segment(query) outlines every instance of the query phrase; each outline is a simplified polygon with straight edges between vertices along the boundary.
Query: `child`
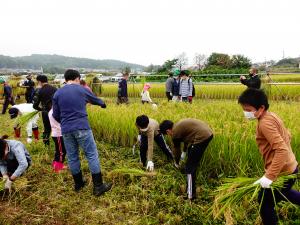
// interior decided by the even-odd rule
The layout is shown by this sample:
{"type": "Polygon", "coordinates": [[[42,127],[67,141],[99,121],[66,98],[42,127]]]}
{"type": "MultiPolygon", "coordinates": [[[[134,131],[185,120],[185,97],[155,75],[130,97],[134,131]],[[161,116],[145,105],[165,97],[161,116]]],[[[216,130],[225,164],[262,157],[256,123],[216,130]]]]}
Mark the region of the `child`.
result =
{"type": "Polygon", "coordinates": [[[260,184],[262,188],[259,194],[259,201],[261,204],[260,213],[263,223],[266,224],[274,225],[278,223],[278,219],[275,210],[274,196],[276,201],[276,202],[285,201],[289,201],[300,206],[300,193],[291,189],[295,182],[295,179],[286,180],[285,187],[279,192],[275,190],[273,194],[269,186],[282,174],[294,174],[298,173],[298,165],[290,144],[291,140],[291,136],[289,132],[285,127],[282,120],[274,113],[268,111],[269,106],[267,96],[262,90],[249,88],[240,95],[238,102],[243,108],[245,117],[250,120],[258,119],[258,122],[256,132],[256,141],[260,152],[263,158],[265,173],[262,178],[255,182],[255,184],[260,184]]]}
{"type": "Polygon", "coordinates": [[[187,102],[192,103],[193,95],[193,84],[192,79],[188,77],[188,75],[186,71],[181,71],[180,75],[181,77],[179,91],[179,95],[181,96],[181,100],[184,102],[187,102]]]}
{"type": "Polygon", "coordinates": [[[160,125],[160,133],[169,135],[172,138],[174,146],[175,165],[177,168],[179,163],[181,155],[183,158],[185,154],[181,154],[181,143],[184,142],[184,153],[187,149],[187,155],[188,155],[185,167],[185,172],[187,175],[187,198],[190,200],[194,200],[196,197],[196,182],[197,174],[196,176],[197,169],[203,154],[210,142],[213,138],[213,133],[209,126],[205,123],[199,120],[193,119],[184,119],[174,124],[172,121],[168,120],[163,121],[160,125]]]}
{"type": "Polygon", "coordinates": [[[149,91],[150,87],[151,87],[149,83],[146,83],[144,86],[143,91],[141,93],[142,101],[143,105],[145,103],[152,103],[152,100],[151,100],[149,91]]]}
{"type": "MultiPolygon", "coordinates": [[[[25,115],[29,113],[35,112],[37,110],[34,110],[33,105],[34,104],[24,103],[22,104],[14,105],[13,107],[9,109],[10,118],[13,119],[20,115],[20,116],[25,115]]],[[[27,129],[27,143],[31,143],[32,141],[32,133],[34,136],[35,140],[38,140],[39,138],[39,133],[37,121],[39,119],[39,115],[37,114],[27,122],[26,131],[27,129]]],[[[14,128],[15,132],[15,137],[18,138],[20,137],[21,133],[20,129],[19,124],[16,124],[14,128]]]]}
{"type": "Polygon", "coordinates": [[[141,115],[136,118],[136,125],[139,131],[140,135],[137,139],[140,139],[140,158],[143,165],[147,170],[152,171],[154,170],[153,155],[153,142],[155,141],[167,157],[169,160],[173,159],[173,155],[172,152],[169,147],[166,143],[163,136],[159,131],[159,125],[157,121],[153,119],[149,118],[145,115],[141,115]]]}
{"type": "Polygon", "coordinates": [[[25,147],[21,142],[13,140],[4,140],[8,138],[8,136],[4,136],[0,138],[0,166],[1,176],[5,182],[5,189],[11,191],[12,183],[26,171],[31,164],[31,158],[28,152],[25,147]]]}
{"type": "Polygon", "coordinates": [[[54,171],[57,172],[58,172],[63,169],[67,169],[66,168],[63,163],[64,163],[65,159],[66,153],[65,147],[61,131],[61,128],[60,123],[59,123],[54,119],[52,115],[53,114],[53,110],[52,108],[49,112],[49,117],[51,128],[51,132],[52,138],[55,144],[55,154],[54,159],[52,165],[54,171]]]}

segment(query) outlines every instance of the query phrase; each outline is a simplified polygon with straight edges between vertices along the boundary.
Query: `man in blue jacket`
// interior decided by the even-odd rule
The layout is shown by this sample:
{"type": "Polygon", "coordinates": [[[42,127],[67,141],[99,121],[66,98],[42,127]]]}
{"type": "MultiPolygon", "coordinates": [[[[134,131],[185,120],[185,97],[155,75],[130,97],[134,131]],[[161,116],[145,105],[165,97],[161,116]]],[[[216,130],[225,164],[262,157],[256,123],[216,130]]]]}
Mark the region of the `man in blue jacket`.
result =
{"type": "Polygon", "coordinates": [[[15,105],[12,93],[12,89],[11,86],[9,86],[7,82],[4,81],[3,83],[4,85],[4,89],[3,93],[4,99],[3,105],[2,114],[5,114],[7,109],[10,103],[12,106],[15,105]]]}
{"type": "Polygon", "coordinates": [[[118,95],[117,104],[124,104],[122,103],[128,104],[128,94],[127,85],[127,81],[129,77],[129,74],[128,73],[124,73],[122,78],[118,83],[118,95]]]}
{"type": "Polygon", "coordinates": [[[83,149],[88,162],[90,171],[92,174],[92,178],[94,186],[93,191],[94,195],[99,196],[111,189],[112,184],[103,183],[97,147],[87,118],[86,105],[88,103],[101,106],[102,108],[106,108],[106,104],[92,93],[80,85],[80,75],[78,71],[70,69],[65,72],[64,76],[67,84],[56,92],[53,98],[53,116],[61,125],[64,142],[68,158],[68,162],[75,184],[75,191],[77,192],[85,186],[85,182],[82,175],[79,157],[79,146],[83,149]]]}

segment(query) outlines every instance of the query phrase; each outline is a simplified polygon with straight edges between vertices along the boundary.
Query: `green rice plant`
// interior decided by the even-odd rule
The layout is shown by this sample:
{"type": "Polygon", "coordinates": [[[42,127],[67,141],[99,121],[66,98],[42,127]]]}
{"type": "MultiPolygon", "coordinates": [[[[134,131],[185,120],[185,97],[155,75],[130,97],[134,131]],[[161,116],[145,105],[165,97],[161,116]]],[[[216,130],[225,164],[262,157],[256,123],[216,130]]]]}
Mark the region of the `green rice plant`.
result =
{"type": "Polygon", "coordinates": [[[16,121],[16,125],[19,127],[21,127],[28,123],[29,121],[30,120],[39,113],[39,111],[35,111],[33,112],[24,114],[18,117],[16,121]]]}
{"type": "MultiPolygon", "coordinates": [[[[214,219],[216,219],[223,215],[224,217],[227,212],[237,212],[240,207],[242,207],[243,202],[246,201],[248,205],[256,203],[252,202],[257,198],[259,191],[263,188],[258,184],[253,184],[259,178],[238,177],[236,178],[224,178],[224,183],[215,190],[212,195],[214,197],[214,201],[212,205],[209,209],[209,216],[213,215],[214,219]]],[[[275,182],[273,182],[270,188],[272,192],[276,191],[280,193],[280,191],[284,186],[285,182],[286,182],[290,179],[297,179],[297,174],[291,174],[293,175],[282,176],[278,178],[275,182]]]]}

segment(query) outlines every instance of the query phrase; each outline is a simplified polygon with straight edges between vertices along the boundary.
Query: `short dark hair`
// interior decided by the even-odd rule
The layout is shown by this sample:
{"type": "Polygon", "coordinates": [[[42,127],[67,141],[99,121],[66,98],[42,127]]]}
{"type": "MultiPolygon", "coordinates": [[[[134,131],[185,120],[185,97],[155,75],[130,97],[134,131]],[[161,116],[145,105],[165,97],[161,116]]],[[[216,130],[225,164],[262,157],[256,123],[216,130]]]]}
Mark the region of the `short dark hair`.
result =
{"type": "Polygon", "coordinates": [[[69,69],[65,71],[64,76],[64,77],[66,81],[71,81],[69,80],[73,81],[77,78],[81,79],[79,78],[81,77],[79,72],[77,70],[69,69]]]}
{"type": "Polygon", "coordinates": [[[16,108],[10,108],[8,112],[9,112],[11,120],[12,119],[13,119],[17,117],[18,116],[19,110],[16,108]]]}
{"type": "Polygon", "coordinates": [[[0,159],[3,159],[5,152],[5,150],[7,143],[5,139],[9,138],[7,137],[9,136],[5,135],[1,137],[0,140],[0,159]]]}
{"type": "Polygon", "coordinates": [[[144,115],[141,115],[137,117],[136,120],[136,125],[142,129],[143,129],[147,128],[149,124],[149,120],[148,116],[144,115]]]}
{"type": "Polygon", "coordinates": [[[239,104],[248,105],[252,106],[258,110],[261,106],[264,106],[266,111],[267,109],[268,111],[269,105],[267,96],[264,91],[260,90],[261,89],[247,88],[239,97],[238,102],[239,104]]]}
{"type": "Polygon", "coordinates": [[[38,81],[42,83],[47,83],[48,81],[48,79],[46,75],[38,75],[36,79],[38,81]]]}
{"type": "Polygon", "coordinates": [[[173,73],[171,72],[170,71],[168,75],[170,76],[168,77],[173,77],[173,73]]]}
{"type": "Polygon", "coordinates": [[[160,127],[160,131],[162,134],[166,134],[167,132],[167,130],[172,129],[174,124],[172,121],[168,120],[165,120],[160,124],[159,129],[160,127]]]}

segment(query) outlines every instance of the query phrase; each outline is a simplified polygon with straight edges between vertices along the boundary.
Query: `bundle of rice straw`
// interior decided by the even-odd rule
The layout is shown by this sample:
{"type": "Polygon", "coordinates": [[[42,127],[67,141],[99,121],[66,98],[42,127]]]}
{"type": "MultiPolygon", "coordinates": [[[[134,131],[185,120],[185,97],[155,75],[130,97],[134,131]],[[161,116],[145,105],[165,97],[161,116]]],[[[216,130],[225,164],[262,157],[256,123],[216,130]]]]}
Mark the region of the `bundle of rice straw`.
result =
{"type": "Polygon", "coordinates": [[[24,114],[24,115],[19,116],[16,122],[17,127],[21,127],[27,123],[35,116],[39,113],[39,111],[35,111],[33,112],[24,114]]]}
{"type": "MultiPolygon", "coordinates": [[[[257,200],[258,193],[261,189],[260,183],[255,185],[254,186],[254,182],[259,178],[253,178],[240,177],[236,178],[225,178],[224,183],[213,192],[214,201],[212,205],[209,209],[209,216],[213,215],[214,219],[216,219],[230,211],[231,212],[240,207],[245,199],[249,204],[257,200]]],[[[275,190],[279,192],[284,187],[284,183],[288,180],[297,178],[297,174],[293,174],[291,175],[283,176],[279,177],[276,181],[272,183],[271,187],[271,191],[274,193],[275,190]]]]}

